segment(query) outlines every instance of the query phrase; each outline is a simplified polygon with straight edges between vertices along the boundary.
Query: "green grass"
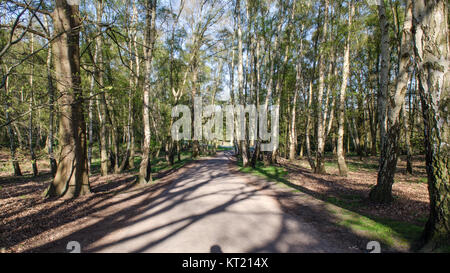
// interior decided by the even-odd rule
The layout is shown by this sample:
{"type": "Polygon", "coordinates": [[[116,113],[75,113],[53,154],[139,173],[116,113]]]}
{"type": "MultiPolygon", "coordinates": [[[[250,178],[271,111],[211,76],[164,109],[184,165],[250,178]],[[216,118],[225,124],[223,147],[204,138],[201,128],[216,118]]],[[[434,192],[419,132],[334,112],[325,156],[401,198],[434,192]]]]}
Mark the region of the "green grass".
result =
{"type": "MultiPolygon", "coordinates": [[[[181,161],[178,161],[177,157],[175,156],[174,164],[171,167],[165,160],[164,155],[161,155],[157,158],[152,158],[151,165],[152,173],[157,173],[161,171],[165,171],[167,170],[180,168],[193,159],[191,157],[191,152],[181,152],[181,161]]],[[[100,172],[100,158],[92,158],[92,173],[95,174],[100,172]]],[[[139,171],[139,167],[142,160],[141,156],[135,156],[134,161],[135,168],[127,171],[134,172],[139,171]]]]}
{"type": "Polygon", "coordinates": [[[152,160],[152,173],[155,173],[172,169],[176,169],[180,168],[193,159],[191,157],[191,152],[182,152],[181,154],[180,161],[177,160],[177,157],[175,157],[174,163],[171,167],[169,164],[165,159],[164,157],[160,157],[152,160]]]}
{"type": "Polygon", "coordinates": [[[361,197],[357,196],[353,196],[348,198],[344,197],[342,198],[338,198],[333,196],[329,197],[326,196],[324,201],[326,201],[337,206],[348,209],[355,209],[361,205],[360,203],[362,199],[361,197]]]}
{"type": "Polygon", "coordinates": [[[374,240],[378,241],[388,247],[396,249],[409,250],[415,240],[419,238],[423,229],[423,226],[413,224],[389,219],[373,217],[368,217],[355,212],[343,209],[336,211],[337,209],[329,208],[331,212],[335,214],[339,220],[338,219],[338,224],[347,228],[358,234],[360,234],[374,240]]]}
{"type": "Polygon", "coordinates": [[[238,162],[238,166],[240,167],[240,171],[244,172],[245,173],[249,173],[264,177],[265,178],[272,181],[282,182],[280,183],[289,182],[284,178],[287,174],[287,172],[284,168],[272,165],[266,166],[261,162],[258,161],[255,167],[256,168],[249,167],[251,166],[244,167],[242,166],[242,162],[240,159],[238,162]]]}
{"type": "Polygon", "coordinates": [[[217,149],[217,151],[228,151],[233,150],[233,147],[225,146],[218,146],[217,149]]]}
{"type": "MultiPolygon", "coordinates": [[[[376,172],[378,169],[378,164],[372,163],[363,162],[347,161],[347,166],[349,170],[355,172],[363,170],[363,171],[376,172]]],[[[333,162],[325,162],[325,167],[333,168],[337,169],[338,167],[337,162],[333,162]]]]}
{"type": "Polygon", "coordinates": [[[428,178],[426,177],[422,177],[417,180],[421,183],[423,183],[427,184],[428,182],[428,178]]]}

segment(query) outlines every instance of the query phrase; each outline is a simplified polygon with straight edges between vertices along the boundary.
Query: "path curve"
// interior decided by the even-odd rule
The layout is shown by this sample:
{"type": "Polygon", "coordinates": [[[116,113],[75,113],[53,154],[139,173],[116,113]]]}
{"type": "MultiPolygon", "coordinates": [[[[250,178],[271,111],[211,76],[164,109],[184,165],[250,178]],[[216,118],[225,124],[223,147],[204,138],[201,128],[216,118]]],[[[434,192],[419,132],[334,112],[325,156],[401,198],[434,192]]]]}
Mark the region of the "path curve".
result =
{"type": "Polygon", "coordinates": [[[145,211],[125,220],[130,223],[105,235],[85,248],[87,252],[226,252],[350,252],[348,248],[334,241],[327,240],[325,235],[314,226],[298,217],[283,211],[276,199],[248,183],[248,175],[234,171],[230,163],[230,152],[222,152],[215,157],[203,158],[193,164],[186,166],[186,170],[179,175],[161,195],[153,199],[145,211]]]}

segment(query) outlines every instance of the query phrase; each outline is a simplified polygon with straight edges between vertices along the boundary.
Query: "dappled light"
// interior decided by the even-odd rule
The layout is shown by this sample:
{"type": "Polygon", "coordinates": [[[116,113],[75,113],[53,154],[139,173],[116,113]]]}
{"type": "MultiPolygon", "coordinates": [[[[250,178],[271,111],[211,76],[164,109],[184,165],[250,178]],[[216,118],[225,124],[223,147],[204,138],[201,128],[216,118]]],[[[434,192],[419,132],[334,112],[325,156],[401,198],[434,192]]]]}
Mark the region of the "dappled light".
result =
{"type": "MultiPolygon", "coordinates": [[[[306,253],[450,252],[449,115],[450,51],[448,1],[442,0],[278,0],[94,0],[1,0],[0,5],[0,253],[32,252],[57,252],[202,253],[221,258],[226,253],[306,253]]],[[[185,269],[218,269],[214,261],[188,258],[180,266],[185,269]]],[[[248,264],[267,262],[257,257],[248,264]]]]}

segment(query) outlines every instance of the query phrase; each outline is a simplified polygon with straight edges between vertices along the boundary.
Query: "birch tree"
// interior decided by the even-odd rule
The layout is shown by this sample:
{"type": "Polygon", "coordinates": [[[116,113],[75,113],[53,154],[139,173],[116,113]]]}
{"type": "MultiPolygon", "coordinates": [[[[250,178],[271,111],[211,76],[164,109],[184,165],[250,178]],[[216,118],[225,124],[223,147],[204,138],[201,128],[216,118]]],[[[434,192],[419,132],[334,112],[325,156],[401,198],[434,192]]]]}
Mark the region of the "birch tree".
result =
{"type": "Polygon", "coordinates": [[[430,201],[430,213],[422,237],[422,250],[429,250],[435,249],[450,242],[450,145],[450,122],[449,118],[450,96],[450,47],[448,23],[448,2],[443,0],[416,0],[413,7],[414,33],[414,50],[416,61],[419,94],[422,105],[426,154],[426,167],[428,178],[428,186],[430,201]]]}
{"type": "Polygon", "coordinates": [[[401,131],[400,112],[403,106],[412,64],[412,51],[413,47],[412,42],[412,1],[406,0],[405,19],[402,30],[401,47],[400,45],[399,73],[396,81],[395,92],[389,101],[387,130],[385,139],[382,143],[379,168],[378,170],[377,185],[371,190],[370,195],[371,200],[380,203],[387,203],[392,201],[392,186],[394,182],[394,177],[397,163],[399,148],[399,139],[401,131]]]}
{"type": "Polygon", "coordinates": [[[349,0],[349,8],[348,29],[347,38],[344,53],[344,59],[342,77],[342,81],[339,95],[338,114],[338,128],[337,151],[337,158],[338,162],[339,174],[343,176],[347,176],[348,170],[345,159],[344,154],[344,130],[345,108],[345,100],[349,74],[350,74],[350,57],[351,37],[352,16],[354,11],[354,7],[353,0],[349,0]]]}
{"type": "Polygon", "coordinates": [[[145,24],[144,53],[145,73],[143,87],[143,115],[144,135],[144,139],[142,149],[142,160],[140,166],[138,181],[141,184],[145,184],[151,182],[151,166],[150,147],[151,141],[150,118],[150,107],[151,85],[151,80],[153,49],[155,41],[156,29],[155,22],[156,24],[156,8],[157,0],[147,0],[145,3],[145,9],[146,15],[145,24]]]}

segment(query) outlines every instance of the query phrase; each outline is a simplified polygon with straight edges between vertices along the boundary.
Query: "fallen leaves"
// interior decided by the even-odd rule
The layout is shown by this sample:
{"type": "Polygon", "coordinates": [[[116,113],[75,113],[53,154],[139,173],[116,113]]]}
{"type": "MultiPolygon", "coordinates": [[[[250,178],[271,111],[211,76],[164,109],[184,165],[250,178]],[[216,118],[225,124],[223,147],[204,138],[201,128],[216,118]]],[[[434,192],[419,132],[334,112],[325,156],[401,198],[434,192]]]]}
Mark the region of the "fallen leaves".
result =
{"type": "MultiPolygon", "coordinates": [[[[327,168],[328,175],[321,175],[312,173],[309,168],[306,160],[291,162],[280,158],[280,165],[288,170],[288,174],[287,178],[290,183],[300,187],[300,189],[320,199],[334,203],[340,203],[344,206],[349,206],[354,210],[367,215],[388,218],[395,220],[413,223],[422,225],[428,214],[429,202],[427,184],[423,182],[426,176],[424,160],[420,157],[415,157],[413,163],[414,167],[414,171],[413,175],[406,174],[406,162],[399,160],[393,188],[394,201],[390,204],[386,205],[378,205],[369,202],[368,197],[371,188],[376,184],[377,178],[377,170],[372,166],[376,166],[378,158],[374,157],[370,157],[361,159],[357,158],[353,158],[347,159],[349,165],[356,166],[364,166],[359,168],[352,168],[347,177],[338,176],[338,168],[330,164],[327,168]]],[[[328,159],[329,163],[333,159],[328,159]]]]}

